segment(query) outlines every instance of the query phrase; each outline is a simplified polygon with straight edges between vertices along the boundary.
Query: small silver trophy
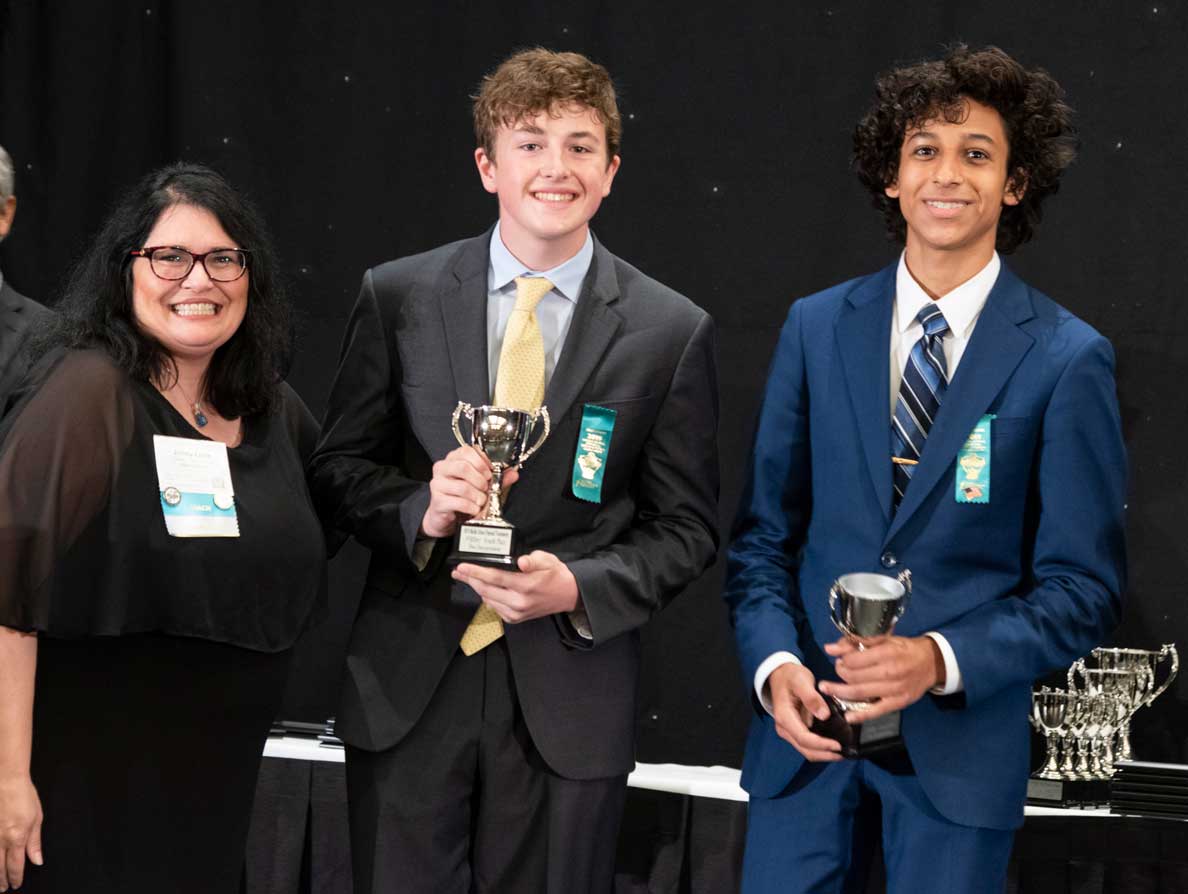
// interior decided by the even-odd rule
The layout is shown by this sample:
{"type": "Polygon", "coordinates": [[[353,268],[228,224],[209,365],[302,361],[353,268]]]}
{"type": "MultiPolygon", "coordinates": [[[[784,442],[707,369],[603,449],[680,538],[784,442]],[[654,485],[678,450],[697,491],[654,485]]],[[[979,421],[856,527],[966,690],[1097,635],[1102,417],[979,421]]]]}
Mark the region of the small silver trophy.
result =
{"type": "Polygon", "coordinates": [[[550,433],[549,413],[544,406],[533,411],[491,406],[475,407],[460,401],[452,414],[452,428],[458,443],[464,446],[472,445],[484,453],[493,467],[485,517],[468,520],[460,525],[456,534],[454,551],[449,558],[450,563],[470,562],[515,570],[518,545],[515,526],[503,519],[501,503],[503,470],[517,467],[540,448],[550,433]],[[536,442],[529,447],[529,441],[539,421],[544,426],[536,442]],[[464,417],[471,427],[469,440],[464,438],[460,423],[464,417]]]}
{"type": "MultiPolygon", "coordinates": [[[[859,650],[865,649],[865,640],[890,634],[908,607],[911,591],[911,573],[906,569],[896,577],[870,573],[853,573],[840,576],[829,589],[829,600],[831,620],[841,633],[854,642],[859,650]]],[[[814,720],[812,726],[814,732],[840,742],[843,756],[850,758],[864,757],[900,746],[900,712],[896,711],[859,724],[846,723],[844,716],[847,711],[867,711],[878,701],[849,701],[825,695],[832,714],[827,721],[814,720]]]]}

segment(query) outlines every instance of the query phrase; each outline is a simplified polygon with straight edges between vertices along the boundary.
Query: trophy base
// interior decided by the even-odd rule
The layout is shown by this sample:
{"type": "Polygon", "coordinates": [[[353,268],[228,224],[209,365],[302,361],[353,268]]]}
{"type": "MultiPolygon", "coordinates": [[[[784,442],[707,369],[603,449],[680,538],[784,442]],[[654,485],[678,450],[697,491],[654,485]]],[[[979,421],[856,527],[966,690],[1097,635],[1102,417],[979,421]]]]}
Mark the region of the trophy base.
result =
{"type": "Polygon", "coordinates": [[[518,567],[516,561],[518,554],[516,528],[507,522],[482,519],[465,522],[460,525],[454,539],[454,549],[446,561],[452,566],[465,562],[516,571],[518,567]]]}
{"type": "Polygon", "coordinates": [[[1028,779],[1026,803],[1035,806],[1060,807],[1081,807],[1104,806],[1110,802],[1109,779],[1052,779],[1032,777],[1028,779]]]}
{"type": "Polygon", "coordinates": [[[901,713],[897,711],[857,724],[847,723],[844,716],[847,708],[835,698],[826,695],[825,699],[830,708],[830,717],[824,721],[814,718],[810,728],[813,733],[838,741],[842,745],[841,754],[848,759],[861,759],[903,748],[904,744],[901,734],[901,713]]]}

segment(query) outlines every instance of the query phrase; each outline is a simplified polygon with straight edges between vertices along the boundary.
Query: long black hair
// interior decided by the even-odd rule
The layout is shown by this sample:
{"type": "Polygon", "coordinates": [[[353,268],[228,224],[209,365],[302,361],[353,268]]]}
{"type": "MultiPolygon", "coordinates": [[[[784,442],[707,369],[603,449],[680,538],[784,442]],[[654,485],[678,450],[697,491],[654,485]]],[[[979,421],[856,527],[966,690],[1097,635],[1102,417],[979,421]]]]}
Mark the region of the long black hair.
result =
{"type": "Polygon", "coordinates": [[[205,400],[227,419],[271,410],[279,382],[287,371],[292,342],[289,305],[279,281],[276,255],[262,218],[254,205],[214,170],[198,164],[176,163],[152,172],[118,203],[72,272],[58,309],[63,317],[45,346],[100,347],[131,377],[166,385],[177,377],[176,365],[167,348],[137,325],[133,311],[130,251],[140,248],[163,212],[179,204],[210,211],[237,246],[248,250],[249,295],[244,320],[229,340],[215,351],[204,379],[205,400]]]}

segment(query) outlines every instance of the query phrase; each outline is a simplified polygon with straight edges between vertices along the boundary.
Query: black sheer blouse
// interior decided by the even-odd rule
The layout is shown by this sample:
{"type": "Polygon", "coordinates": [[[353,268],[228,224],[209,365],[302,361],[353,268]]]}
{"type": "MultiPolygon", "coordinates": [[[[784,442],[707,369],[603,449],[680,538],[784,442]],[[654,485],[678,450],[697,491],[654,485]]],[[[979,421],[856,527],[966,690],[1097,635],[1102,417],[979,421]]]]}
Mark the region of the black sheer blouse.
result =
{"type": "Polygon", "coordinates": [[[152,435],[203,439],[150,383],[133,381],[98,350],[65,352],[42,359],[0,423],[0,625],[64,638],[154,632],[206,639],[269,653],[292,646],[325,589],[325,550],[322,532],[307,491],[302,467],[316,440],[317,424],[298,396],[285,384],[274,412],[245,419],[242,444],[227,449],[240,531],[239,538],[177,538],[167,535],[158,487],[152,435]]]}

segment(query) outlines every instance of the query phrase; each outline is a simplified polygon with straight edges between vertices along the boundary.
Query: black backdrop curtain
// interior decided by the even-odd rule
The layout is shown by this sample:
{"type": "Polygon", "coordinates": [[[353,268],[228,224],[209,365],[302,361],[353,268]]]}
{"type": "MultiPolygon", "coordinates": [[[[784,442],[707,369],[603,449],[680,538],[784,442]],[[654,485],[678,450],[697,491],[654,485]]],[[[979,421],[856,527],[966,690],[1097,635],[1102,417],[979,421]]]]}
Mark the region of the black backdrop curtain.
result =
{"type": "MultiPolygon", "coordinates": [[[[851,131],[880,69],[937,53],[945,42],[993,43],[1058,77],[1079,114],[1083,147],[1036,239],[1009,261],[1021,274],[1109,335],[1118,351],[1119,386],[1132,467],[1129,528],[1133,574],[1119,644],[1149,647],[1171,639],[1188,648],[1185,457],[1188,312],[1184,299],[1186,177],[1180,159],[1187,144],[1188,18],[1182,6],[1109,0],[1093,4],[894,2],[677,4],[389,2],[203,3],[1,0],[0,5],[0,140],[17,160],[20,209],[0,259],[4,273],[21,291],[52,304],[67,268],[120,190],[151,167],[180,158],[213,164],[260,201],[276,236],[300,319],[299,351],[290,380],[318,414],[327,395],[343,325],[365,266],[484,230],[496,211],[474,174],[468,98],[482,74],[515,48],[534,45],[583,51],[609,67],[620,89],[625,122],[623,168],[594,228],[608,247],[705,306],[718,321],[722,356],[723,523],[733,514],[760,388],[777,331],[791,299],[888,263],[896,254],[847,165],[851,131]]],[[[639,749],[641,760],[736,764],[748,714],[720,590],[721,563],[647,629],[639,749]]],[[[332,620],[304,642],[285,713],[318,721],[332,710],[343,646],[362,576],[362,551],[351,547],[335,564],[332,620]]],[[[1148,759],[1188,761],[1187,687],[1181,683],[1134,720],[1138,752],[1148,759]]]]}

